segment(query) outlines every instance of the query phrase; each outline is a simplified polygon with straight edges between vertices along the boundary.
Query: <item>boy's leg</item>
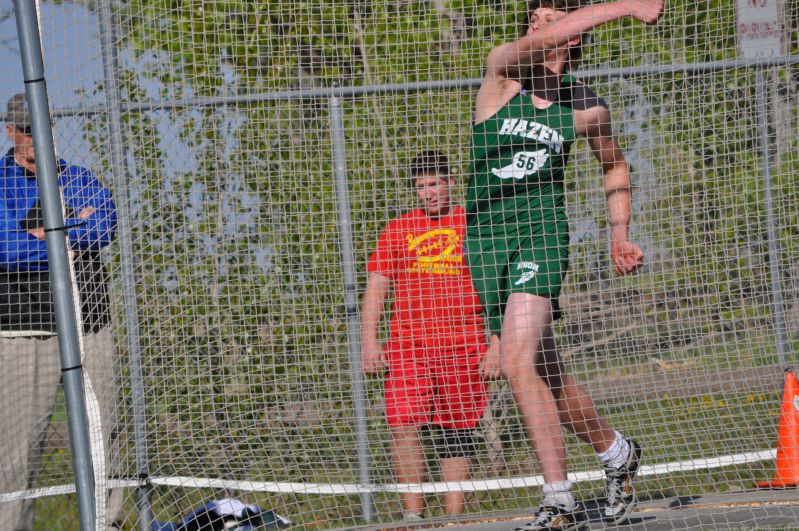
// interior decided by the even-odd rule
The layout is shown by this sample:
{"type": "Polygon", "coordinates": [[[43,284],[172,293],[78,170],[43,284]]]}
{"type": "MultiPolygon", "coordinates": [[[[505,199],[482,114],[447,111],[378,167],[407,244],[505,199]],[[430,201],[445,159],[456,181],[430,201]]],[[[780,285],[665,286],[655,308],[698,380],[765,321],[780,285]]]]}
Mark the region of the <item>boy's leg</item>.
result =
{"type": "Polygon", "coordinates": [[[608,520],[618,524],[625,522],[636,503],[633,485],[639,467],[642,454],[641,446],[635,441],[626,438],[611,428],[605,418],[600,416],[586,390],[574,378],[567,374],[556,350],[550,326],[542,341],[543,353],[538,365],[538,372],[544,376],[556,400],[561,420],[566,425],[582,440],[592,446],[598,457],[605,467],[607,492],[604,516],[608,520]]]}
{"type": "MultiPolygon", "coordinates": [[[[442,479],[447,482],[458,482],[470,480],[470,471],[471,461],[476,453],[473,428],[465,428],[461,429],[446,427],[440,427],[440,439],[435,446],[441,463],[442,473],[442,479]]],[[[462,514],[465,507],[465,491],[452,491],[446,493],[444,497],[445,510],[448,515],[462,514]]]]}
{"type": "MultiPolygon", "coordinates": [[[[467,481],[470,477],[470,464],[476,453],[474,437],[474,430],[482,417],[488,402],[488,387],[481,374],[480,361],[486,349],[486,345],[455,348],[438,358],[438,365],[435,370],[436,380],[435,413],[431,422],[439,428],[440,437],[436,444],[436,450],[442,467],[442,480],[447,481],[467,481]]],[[[465,507],[465,493],[461,491],[446,492],[444,496],[445,512],[450,515],[462,514],[465,507]]]]}
{"type": "Polygon", "coordinates": [[[592,400],[585,389],[574,378],[567,374],[555,346],[551,326],[547,326],[542,337],[542,351],[536,364],[536,370],[547,384],[556,402],[561,422],[564,424],[582,440],[592,446],[594,450],[598,453],[607,451],[615,439],[615,433],[604,418],[599,415],[592,400]]]}
{"type": "MultiPolygon", "coordinates": [[[[433,403],[434,381],[430,376],[426,364],[419,362],[422,354],[409,345],[399,344],[389,344],[386,350],[388,354],[389,370],[385,384],[386,414],[392,437],[392,461],[398,483],[421,483],[425,480],[426,472],[425,457],[420,438],[419,428],[428,422],[432,414],[433,403]]],[[[406,519],[421,517],[425,508],[424,494],[406,492],[401,495],[406,519]]]]}
{"type": "Polygon", "coordinates": [[[503,322],[500,349],[500,362],[502,373],[508,380],[541,469],[546,483],[551,484],[566,481],[565,445],[560,423],[559,413],[551,391],[544,378],[536,372],[536,362],[541,355],[542,340],[551,322],[551,306],[548,298],[524,293],[513,293],[508,298],[503,322]]]}
{"type": "MultiPolygon", "coordinates": [[[[465,481],[470,480],[470,459],[463,457],[441,458],[442,478],[444,482],[465,481]]],[[[451,491],[444,494],[444,501],[446,514],[451,515],[455,515],[463,513],[465,506],[465,493],[462,491],[451,491]]]]}
{"type": "MultiPolygon", "coordinates": [[[[417,426],[400,425],[391,427],[392,441],[392,458],[398,483],[423,483],[425,478],[425,458],[421,443],[417,426]]],[[[402,497],[403,507],[406,512],[422,515],[425,508],[424,493],[403,492],[402,497]]]]}

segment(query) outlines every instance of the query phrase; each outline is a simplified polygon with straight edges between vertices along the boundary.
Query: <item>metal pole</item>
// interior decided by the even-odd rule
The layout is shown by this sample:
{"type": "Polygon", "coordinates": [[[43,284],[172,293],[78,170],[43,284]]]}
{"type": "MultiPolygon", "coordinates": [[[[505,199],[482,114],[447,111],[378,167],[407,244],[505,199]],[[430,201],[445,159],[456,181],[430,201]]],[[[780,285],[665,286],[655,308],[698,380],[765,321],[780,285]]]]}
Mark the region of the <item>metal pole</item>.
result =
{"type": "Polygon", "coordinates": [[[778,237],[774,212],[771,170],[773,164],[769,140],[766,90],[762,67],[757,67],[756,72],[756,86],[757,116],[759,135],[759,148],[762,167],[765,199],[766,221],[769,255],[769,264],[771,276],[772,308],[774,316],[777,352],[781,366],[787,369],[786,355],[787,351],[787,340],[785,316],[783,302],[781,277],[779,267],[779,252],[778,237]]]}
{"type": "Polygon", "coordinates": [[[118,222],[118,232],[120,244],[124,309],[125,315],[127,346],[131,383],[131,397],[133,416],[133,432],[137,478],[142,482],[136,491],[140,531],[150,530],[153,519],[151,496],[152,487],[149,483],[149,463],[146,418],[146,404],[140,341],[140,330],[137,307],[137,284],[133,265],[135,261],[132,241],[129,173],[124,155],[119,83],[117,76],[118,62],[114,39],[115,27],[110,0],[99,2],[99,23],[104,79],[106,107],[108,111],[111,162],[114,174],[116,201],[119,213],[118,222]]]}
{"type": "MultiPolygon", "coordinates": [[[[361,368],[360,322],[358,311],[358,294],[355,267],[348,187],[348,174],[345,157],[345,137],[340,97],[333,95],[329,99],[332,147],[337,203],[337,212],[344,280],[345,305],[347,320],[347,332],[349,349],[355,421],[356,442],[359,464],[360,483],[364,486],[371,486],[370,470],[371,458],[368,443],[368,427],[364,380],[361,368]]],[[[361,501],[363,517],[366,522],[371,522],[374,514],[374,501],[372,492],[361,492],[361,501]]]]}
{"type": "Polygon", "coordinates": [[[92,531],[95,527],[95,505],[93,469],[83,385],[79,335],[66,237],[48,100],[36,8],[34,0],[14,0],[15,15],[19,39],[26,96],[30,109],[33,138],[36,154],[37,180],[43,212],[51,289],[53,296],[63,384],[65,395],[70,441],[78,502],[78,510],[81,530],[92,531]]]}

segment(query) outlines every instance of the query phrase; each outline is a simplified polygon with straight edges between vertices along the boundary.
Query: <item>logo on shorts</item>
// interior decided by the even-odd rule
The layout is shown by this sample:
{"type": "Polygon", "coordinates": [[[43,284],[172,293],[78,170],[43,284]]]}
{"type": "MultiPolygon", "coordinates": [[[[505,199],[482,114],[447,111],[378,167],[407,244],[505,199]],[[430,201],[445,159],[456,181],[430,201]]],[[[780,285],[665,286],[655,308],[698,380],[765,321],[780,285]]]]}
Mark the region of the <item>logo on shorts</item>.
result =
{"type": "Polygon", "coordinates": [[[527,282],[533,278],[536,274],[539,269],[539,264],[532,262],[520,262],[517,266],[517,270],[520,270],[524,271],[514,285],[521,285],[527,282]]]}

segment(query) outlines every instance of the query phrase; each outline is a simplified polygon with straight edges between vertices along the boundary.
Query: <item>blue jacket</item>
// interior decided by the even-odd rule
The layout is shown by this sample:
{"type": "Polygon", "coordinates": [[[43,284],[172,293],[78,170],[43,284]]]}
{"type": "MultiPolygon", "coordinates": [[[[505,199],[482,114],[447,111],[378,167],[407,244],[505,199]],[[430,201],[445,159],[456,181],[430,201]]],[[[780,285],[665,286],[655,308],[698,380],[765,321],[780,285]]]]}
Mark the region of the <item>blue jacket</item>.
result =
{"type": "MultiPolygon", "coordinates": [[[[36,177],[15,162],[12,148],[0,161],[0,330],[16,330],[55,331],[55,325],[49,283],[46,242],[31,235],[26,231],[44,226],[36,177]]],[[[85,331],[95,331],[109,322],[106,281],[106,275],[98,251],[111,243],[115,235],[117,220],[116,209],[109,192],[89,170],[58,160],[59,183],[65,208],[65,226],[73,226],[67,230],[69,246],[75,253],[74,265],[83,309],[84,327],[85,331]],[[77,217],[88,206],[96,210],[84,221],[77,217]]]]}
{"type": "MultiPolygon", "coordinates": [[[[15,162],[12,149],[0,161],[0,269],[7,271],[30,270],[47,270],[46,242],[26,233],[27,228],[43,227],[36,177],[15,162]]],[[[68,165],[64,160],[58,160],[59,182],[66,211],[65,226],[76,225],[67,231],[69,244],[73,250],[97,250],[110,244],[114,237],[117,223],[116,209],[109,192],[89,170],[76,166],[68,165]],[[86,207],[93,207],[97,210],[83,222],[77,216],[86,207]]]]}

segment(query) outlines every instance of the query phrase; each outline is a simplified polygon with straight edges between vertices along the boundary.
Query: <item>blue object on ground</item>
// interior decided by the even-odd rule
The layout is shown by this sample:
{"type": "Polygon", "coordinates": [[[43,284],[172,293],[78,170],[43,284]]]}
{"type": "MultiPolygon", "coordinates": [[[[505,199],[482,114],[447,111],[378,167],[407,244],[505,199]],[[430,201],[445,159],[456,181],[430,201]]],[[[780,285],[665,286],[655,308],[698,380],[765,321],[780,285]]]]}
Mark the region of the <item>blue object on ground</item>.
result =
{"type": "Polygon", "coordinates": [[[288,519],[277,514],[271,510],[262,510],[256,505],[247,505],[236,499],[226,498],[219,500],[214,500],[194,510],[178,524],[154,521],[152,525],[153,531],[256,531],[272,529],[280,529],[288,527],[291,523],[288,519]]]}

